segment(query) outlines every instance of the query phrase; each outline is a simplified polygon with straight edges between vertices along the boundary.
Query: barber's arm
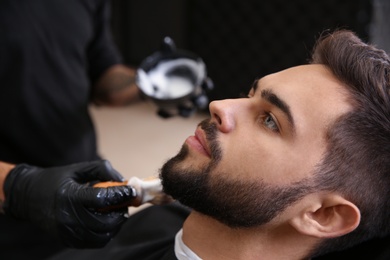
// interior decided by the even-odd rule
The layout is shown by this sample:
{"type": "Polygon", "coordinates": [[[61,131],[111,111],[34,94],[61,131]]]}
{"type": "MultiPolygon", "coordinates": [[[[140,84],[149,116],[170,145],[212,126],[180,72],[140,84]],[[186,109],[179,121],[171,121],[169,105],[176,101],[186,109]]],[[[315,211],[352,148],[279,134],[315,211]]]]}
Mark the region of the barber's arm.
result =
{"type": "Polygon", "coordinates": [[[140,100],[140,92],[138,88],[135,83],[136,70],[121,64],[117,64],[107,69],[99,78],[93,86],[92,91],[92,100],[95,104],[100,105],[117,106],[121,106],[133,103],[140,100]]]}
{"type": "Polygon", "coordinates": [[[17,219],[29,221],[56,236],[67,246],[79,248],[91,248],[104,246],[118,231],[126,219],[127,206],[121,206],[136,196],[134,189],[128,186],[118,186],[103,188],[93,188],[91,183],[98,181],[123,181],[122,176],[112,168],[108,161],[96,161],[74,164],[66,166],[49,168],[41,168],[25,164],[14,165],[0,162],[0,196],[5,214],[17,219]],[[104,210],[108,208],[112,209],[110,211],[104,210]]]}
{"type": "Polygon", "coordinates": [[[3,205],[5,198],[4,191],[3,187],[4,183],[6,177],[9,173],[15,166],[16,165],[4,162],[2,162],[0,160],[0,212],[4,211],[3,210],[3,205]]]}

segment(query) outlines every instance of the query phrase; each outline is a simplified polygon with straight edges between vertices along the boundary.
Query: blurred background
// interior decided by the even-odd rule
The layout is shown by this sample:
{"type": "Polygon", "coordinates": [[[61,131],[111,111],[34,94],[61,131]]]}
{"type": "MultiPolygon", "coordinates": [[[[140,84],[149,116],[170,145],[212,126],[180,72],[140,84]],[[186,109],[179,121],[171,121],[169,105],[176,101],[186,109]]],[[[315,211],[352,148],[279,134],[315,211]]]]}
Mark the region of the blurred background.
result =
{"type": "MultiPolygon", "coordinates": [[[[292,1],[274,0],[112,0],[112,27],[114,39],[124,58],[125,63],[131,66],[138,66],[143,59],[159,49],[163,37],[169,36],[175,41],[178,48],[189,50],[199,55],[206,63],[208,74],[214,82],[215,87],[209,94],[210,100],[238,97],[241,93],[246,93],[254,79],[293,66],[306,63],[315,40],[325,30],[340,28],[353,30],[362,38],[379,46],[389,52],[390,48],[390,0],[296,0],[292,1]]],[[[90,107],[98,129],[99,149],[104,157],[110,160],[119,171],[127,177],[134,176],[144,177],[157,174],[158,170],[164,161],[177,153],[186,137],[193,134],[197,123],[207,116],[207,111],[201,111],[191,118],[178,118],[163,119],[158,117],[154,106],[148,102],[125,108],[104,108],[90,107]]]]}

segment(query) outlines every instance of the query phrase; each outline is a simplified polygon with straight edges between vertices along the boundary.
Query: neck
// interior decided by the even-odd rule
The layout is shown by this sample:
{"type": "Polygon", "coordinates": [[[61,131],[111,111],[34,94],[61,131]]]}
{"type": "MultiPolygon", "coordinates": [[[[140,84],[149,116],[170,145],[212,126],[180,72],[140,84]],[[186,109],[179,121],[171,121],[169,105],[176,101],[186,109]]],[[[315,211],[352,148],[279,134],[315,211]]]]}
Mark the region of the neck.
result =
{"type": "Polygon", "coordinates": [[[267,225],[267,227],[245,228],[241,229],[235,228],[231,228],[209,217],[193,211],[186,220],[183,226],[183,242],[202,259],[244,259],[248,260],[253,259],[303,259],[315,242],[312,238],[308,238],[298,233],[289,225],[274,227],[267,225]]]}

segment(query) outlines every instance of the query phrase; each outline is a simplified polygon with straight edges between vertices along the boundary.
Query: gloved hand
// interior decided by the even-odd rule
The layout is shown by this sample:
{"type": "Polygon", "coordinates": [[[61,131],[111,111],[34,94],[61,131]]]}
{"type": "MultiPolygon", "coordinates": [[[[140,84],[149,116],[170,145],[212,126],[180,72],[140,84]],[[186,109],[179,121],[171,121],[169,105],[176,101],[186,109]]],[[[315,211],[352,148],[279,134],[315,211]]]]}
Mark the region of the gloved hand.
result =
{"type": "Polygon", "coordinates": [[[122,176],[112,168],[108,161],[96,161],[94,162],[80,163],[67,166],[50,168],[41,168],[23,164],[17,165],[8,175],[4,184],[5,199],[4,206],[5,213],[19,219],[31,221],[48,232],[59,237],[65,245],[78,248],[84,248],[103,247],[118,232],[121,226],[126,219],[127,207],[116,208],[109,212],[98,210],[117,205],[122,205],[135,197],[135,190],[128,186],[118,186],[103,188],[93,188],[90,183],[94,181],[123,181],[122,176]]]}

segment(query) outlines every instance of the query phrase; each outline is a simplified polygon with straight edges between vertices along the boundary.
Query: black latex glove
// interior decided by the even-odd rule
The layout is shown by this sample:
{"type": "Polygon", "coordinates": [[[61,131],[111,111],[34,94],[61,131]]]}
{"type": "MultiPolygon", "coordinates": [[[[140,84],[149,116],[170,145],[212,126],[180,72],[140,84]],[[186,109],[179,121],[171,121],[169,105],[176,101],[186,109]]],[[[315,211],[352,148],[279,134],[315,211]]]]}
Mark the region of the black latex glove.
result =
{"type": "Polygon", "coordinates": [[[119,186],[104,188],[92,188],[89,182],[98,181],[123,181],[122,176],[112,168],[108,161],[94,161],[96,162],[80,163],[62,167],[48,168],[41,168],[23,164],[17,165],[8,175],[4,184],[5,199],[4,206],[4,212],[18,219],[31,221],[53,235],[58,236],[65,245],[78,248],[85,248],[102,247],[119,231],[120,227],[126,219],[127,207],[117,208],[109,212],[98,210],[117,205],[122,205],[136,196],[135,191],[129,186],[119,186]]]}

